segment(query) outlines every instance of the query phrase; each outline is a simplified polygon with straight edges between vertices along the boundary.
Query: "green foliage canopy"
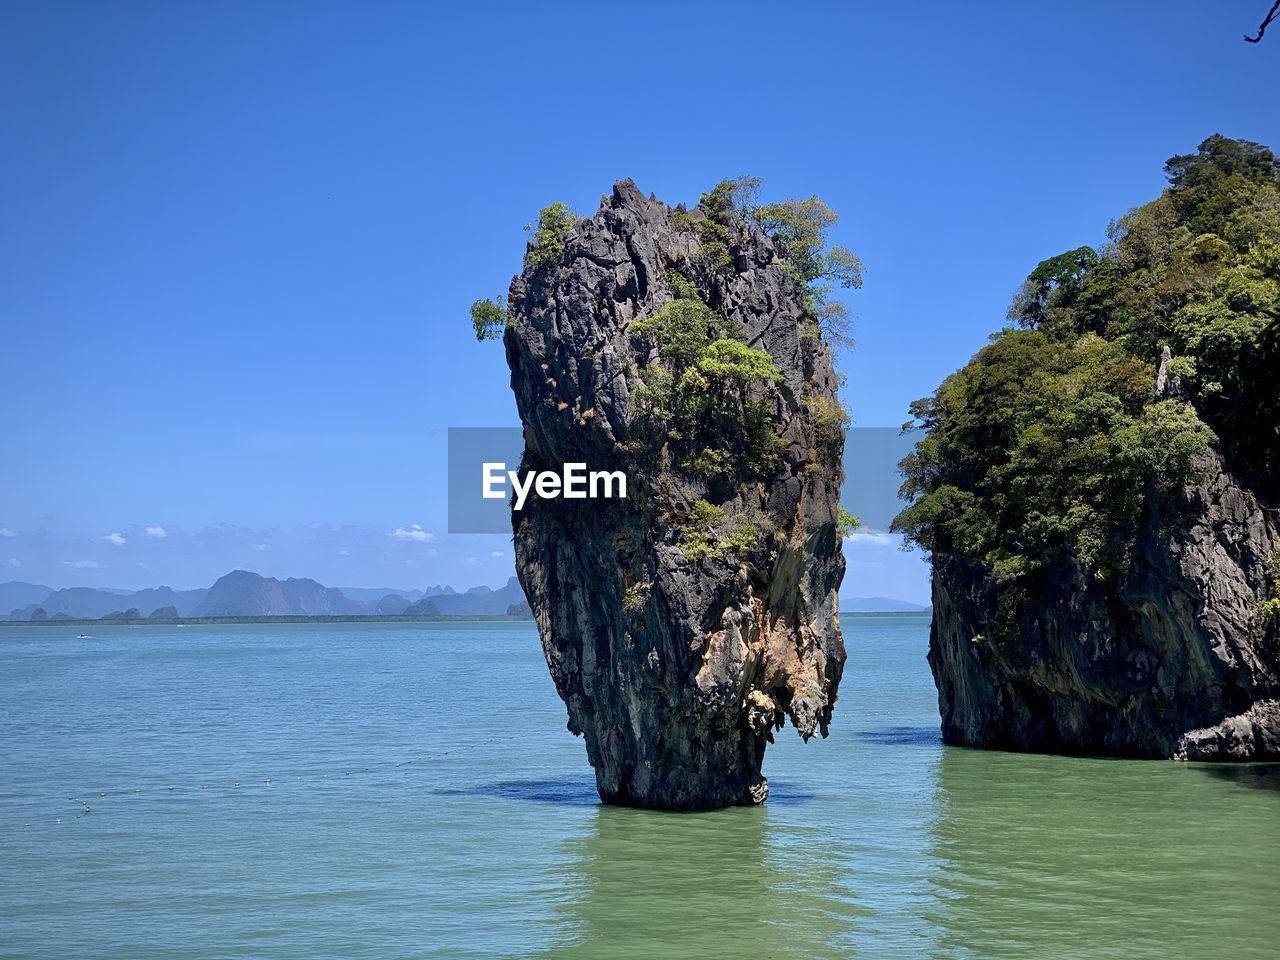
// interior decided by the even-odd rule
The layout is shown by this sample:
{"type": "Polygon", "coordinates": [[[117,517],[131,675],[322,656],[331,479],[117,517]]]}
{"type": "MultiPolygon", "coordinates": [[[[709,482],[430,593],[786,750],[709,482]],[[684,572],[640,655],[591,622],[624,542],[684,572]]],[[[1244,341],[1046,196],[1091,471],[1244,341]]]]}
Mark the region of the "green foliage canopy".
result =
{"type": "Polygon", "coordinates": [[[908,508],[895,519],[894,528],[936,555],[957,555],[979,563],[1002,591],[999,602],[1012,605],[1057,561],[1072,555],[1099,580],[1113,580],[1126,572],[1151,485],[1176,485],[1191,479],[1195,457],[1215,442],[1235,471],[1275,503],[1280,450],[1280,163],[1261,145],[1213,136],[1195,154],[1175,157],[1165,166],[1171,183],[1163,195],[1111,225],[1111,242],[1099,250],[1080,247],[1039,263],[1015,299],[1009,315],[1022,329],[1006,329],[911,412],[927,436],[903,463],[908,508]],[[1155,368],[1165,345],[1175,353],[1170,366],[1191,402],[1154,395],[1155,368]]]}
{"type": "Polygon", "coordinates": [[[1040,264],[1011,308],[1012,319],[1064,342],[1090,332],[1119,343],[1131,354],[1156,364],[1166,344],[1178,358],[1177,367],[1203,418],[1217,433],[1232,467],[1273,498],[1280,493],[1280,290],[1280,162],[1267,147],[1214,135],[1203,142],[1196,154],[1173,157],[1165,166],[1171,185],[1160,198],[1129,213],[1110,227],[1111,242],[1099,251],[1075,250],[1040,264]]]}
{"type": "Polygon", "coordinates": [[[1175,401],[1153,402],[1154,367],[1093,334],[1067,344],[1038,331],[1009,331],[979,353],[969,365],[946,380],[933,397],[914,403],[912,413],[929,434],[903,463],[906,479],[903,491],[912,504],[894,520],[894,527],[933,553],[959,553],[981,561],[998,583],[1022,582],[1070,553],[1104,579],[1123,573],[1152,475],[1177,483],[1190,478],[1193,457],[1211,440],[1211,433],[1187,407],[1175,401]]]}
{"type": "Polygon", "coordinates": [[[576,223],[577,217],[565,203],[557,201],[543,208],[539,212],[536,224],[532,230],[533,236],[526,256],[532,264],[544,266],[553,266],[559,263],[565,250],[564,238],[576,223]]]}
{"type": "Polygon", "coordinates": [[[773,431],[767,404],[753,397],[753,390],[770,386],[783,378],[768,352],[751,348],[740,339],[741,331],[701,300],[693,283],[674,270],[667,276],[674,298],[652,316],[631,323],[631,336],[655,345],[659,362],[646,365],[638,401],[652,423],[659,425],[663,439],[689,448],[680,465],[691,473],[704,477],[729,476],[740,459],[750,474],[765,474],[771,469],[784,442],[773,431]]]}
{"type": "Polygon", "coordinates": [[[700,253],[716,269],[725,270],[733,264],[732,246],[745,226],[756,226],[775,240],[785,262],[804,291],[809,319],[833,341],[850,346],[848,310],[842,302],[831,299],[835,288],[859,288],[862,284],[863,265],[858,257],[846,247],[828,244],[827,231],[838,223],[838,215],[820,198],[790,199],[774,204],[758,205],[757,199],[762,182],[760,177],[741,177],[722,181],[699,199],[700,218],[681,218],[700,233],[700,253]]]}
{"type": "Polygon", "coordinates": [[[696,500],[679,528],[679,545],[686,558],[694,562],[708,558],[745,558],[758,546],[764,532],[760,517],[749,513],[730,515],[726,510],[703,499],[696,500]]]}
{"type": "Polygon", "coordinates": [[[660,353],[678,366],[682,367],[695,360],[708,343],[710,333],[719,318],[713,310],[699,299],[674,299],[665,305],[653,316],[634,322],[631,327],[631,336],[653,341],[660,353]]]}
{"type": "Polygon", "coordinates": [[[837,506],[837,530],[842,537],[846,537],[850,536],[860,528],[861,524],[860,518],[854,515],[842,506],[837,506]]]}
{"type": "Polygon", "coordinates": [[[780,382],[782,377],[773,359],[766,351],[753,349],[738,340],[722,338],[712,341],[699,352],[696,363],[697,368],[710,381],[730,390],[740,392],[753,381],[772,383],[780,382]]]}
{"type": "Polygon", "coordinates": [[[506,326],[506,311],[503,297],[499,297],[491,300],[477,300],[470,306],[470,314],[477,341],[482,341],[500,338],[506,326]]]}

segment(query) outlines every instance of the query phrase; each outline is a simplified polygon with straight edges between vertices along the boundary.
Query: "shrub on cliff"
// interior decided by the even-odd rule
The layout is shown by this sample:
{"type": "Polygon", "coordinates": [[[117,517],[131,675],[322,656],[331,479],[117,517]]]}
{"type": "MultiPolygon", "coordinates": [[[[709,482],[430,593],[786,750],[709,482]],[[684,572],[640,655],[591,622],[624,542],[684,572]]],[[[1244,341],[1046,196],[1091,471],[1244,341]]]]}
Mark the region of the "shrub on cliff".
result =
{"type": "Polygon", "coordinates": [[[714,311],[699,299],[691,284],[678,274],[673,273],[670,280],[675,298],[650,317],[635,321],[631,326],[631,334],[634,338],[650,341],[662,357],[682,368],[696,359],[708,343],[713,329],[718,325],[720,318],[714,311]]]}
{"type": "Polygon", "coordinates": [[[850,536],[860,528],[861,524],[860,518],[854,515],[842,506],[837,506],[837,529],[842,537],[846,537],[850,536]]]}
{"type": "Polygon", "coordinates": [[[743,332],[699,299],[695,285],[674,270],[667,279],[675,298],[650,317],[633,322],[630,336],[655,348],[658,362],[646,365],[638,403],[650,423],[657,427],[661,441],[682,444],[681,468],[701,477],[728,476],[739,458],[750,475],[765,475],[772,469],[783,442],[773,433],[765,403],[753,397],[753,391],[767,390],[781,379],[776,363],[767,351],[751,348],[740,339],[743,332]]]}
{"type": "Polygon", "coordinates": [[[499,297],[491,300],[477,300],[471,305],[470,314],[477,341],[496,339],[502,335],[506,325],[506,312],[503,298],[499,297]]]}
{"type": "Polygon", "coordinates": [[[716,270],[726,270],[733,265],[732,248],[744,226],[756,226],[775,241],[786,265],[804,292],[808,321],[835,343],[851,347],[848,310],[842,302],[831,299],[835,288],[861,288],[863,267],[859,258],[846,247],[828,242],[827,231],[838,223],[839,217],[821,198],[788,199],[778,203],[759,205],[756,201],[762,181],[759,177],[741,177],[722,181],[699,199],[698,216],[677,213],[678,220],[697,232],[701,240],[700,253],[716,270]]]}
{"type": "MultiPolygon", "coordinates": [[[[565,203],[556,201],[541,209],[535,225],[526,225],[525,229],[532,233],[526,252],[526,258],[529,263],[544,266],[554,266],[562,258],[565,248],[564,239],[576,222],[577,217],[565,203]]],[[[470,306],[470,317],[477,341],[500,339],[506,326],[506,313],[505,298],[500,296],[490,300],[478,299],[470,306]]]]}
{"type": "Polygon", "coordinates": [[[574,227],[577,217],[565,203],[557,201],[543,208],[539,212],[536,224],[532,228],[532,237],[526,255],[530,263],[546,266],[552,266],[559,262],[564,252],[564,236],[574,227]]]}
{"type": "Polygon", "coordinates": [[[758,546],[765,532],[763,518],[752,514],[730,514],[723,508],[701,499],[694,503],[679,529],[681,549],[687,559],[694,562],[708,558],[745,558],[758,546]]]}

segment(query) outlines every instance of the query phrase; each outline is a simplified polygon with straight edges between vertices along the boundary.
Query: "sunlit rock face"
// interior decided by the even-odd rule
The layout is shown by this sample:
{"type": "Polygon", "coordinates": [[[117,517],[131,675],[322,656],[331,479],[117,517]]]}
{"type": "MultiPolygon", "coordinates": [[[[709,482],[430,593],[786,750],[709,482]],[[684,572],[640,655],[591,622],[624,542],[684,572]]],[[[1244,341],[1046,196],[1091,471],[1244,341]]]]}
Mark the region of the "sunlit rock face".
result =
{"type": "MultiPolygon", "coordinates": [[[[837,387],[828,350],[806,324],[802,296],[773,241],[753,228],[735,227],[730,265],[710,265],[688,214],[676,211],[624,181],[564,238],[564,252],[555,263],[530,264],[511,284],[505,347],[526,444],[521,470],[556,470],[567,462],[583,462],[592,470],[624,470],[629,478],[626,499],[531,499],[512,515],[517,573],[531,605],[552,677],[568,711],[568,729],[583,736],[601,798],[610,803],[677,810],[763,803],[768,789],[760,770],[766,746],[788,717],[803,738],[826,735],[845,659],[835,597],[845,569],[836,524],[843,438],[816,426],[814,410],[835,401],[837,387]],[[770,466],[746,476],[735,461],[723,476],[709,478],[690,469],[677,441],[668,442],[642,414],[643,399],[661,370],[652,347],[631,328],[676,298],[672,277],[678,275],[695,285],[698,298],[735,329],[741,341],[772,356],[779,378],[749,385],[747,397],[782,441],[770,466]],[[707,531],[691,527],[699,501],[719,511],[707,531]],[[698,553],[688,548],[694,535],[708,540],[712,549],[698,553]]],[[[727,436],[720,448],[738,458],[737,437],[727,436]]]]}

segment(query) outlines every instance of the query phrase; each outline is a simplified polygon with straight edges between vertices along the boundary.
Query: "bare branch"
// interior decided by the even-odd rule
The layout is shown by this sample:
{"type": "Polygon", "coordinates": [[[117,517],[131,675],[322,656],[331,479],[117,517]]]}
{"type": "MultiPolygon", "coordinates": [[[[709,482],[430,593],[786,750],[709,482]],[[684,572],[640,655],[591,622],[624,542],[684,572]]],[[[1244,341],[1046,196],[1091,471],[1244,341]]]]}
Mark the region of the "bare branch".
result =
{"type": "Polygon", "coordinates": [[[1255,36],[1251,37],[1245,34],[1244,38],[1245,42],[1253,43],[1257,43],[1261,41],[1267,28],[1280,14],[1280,0],[1275,0],[1264,20],[1261,23],[1255,36]]]}

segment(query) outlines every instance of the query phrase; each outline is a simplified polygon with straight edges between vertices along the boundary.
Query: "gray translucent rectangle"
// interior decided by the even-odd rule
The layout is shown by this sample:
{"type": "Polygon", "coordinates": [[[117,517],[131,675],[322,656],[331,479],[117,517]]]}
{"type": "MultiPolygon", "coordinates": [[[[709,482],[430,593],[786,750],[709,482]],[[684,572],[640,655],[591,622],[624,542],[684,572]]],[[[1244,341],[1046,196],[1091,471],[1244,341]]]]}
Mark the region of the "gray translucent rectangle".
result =
{"type": "Polygon", "coordinates": [[[485,462],[503,462],[511,470],[518,470],[523,450],[523,433],[521,428],[462,428],[448,429],[448,533],[512,533],[509,499],[486,499],[482,497],[484,466],[485,462]]]}
{"type": "MultiPolygon", "coordinates": [[[[482,496],[485,463],[503,463],[509,471],[518,469],[523,449],[523,430],[515,427],[460,427],[448,429],[448,533],[511,533],[510,505],[507,497],[487,499],[482,496]]],[[[841,496],[842,506],[859,517],[864,528],[887,530],[892,518],[904,505],[897,494],[903,480],[897,466],[921,436],[919,431],[905,433],[894,427],[865,427],[846,430],[844,459],[845,479],[841,496]]]]}
{"type": "Polygon", "coordinates": [[[846,430],[843,462],[846,477],[841,492],[841,505],[859,518],[864,528],[886,531],[895,515],[906,505],[897,495],[903,481],[898,465],[923,436],[923,431],[915,430],[905,433],[897,427],[856,427],[846,430]]]}

